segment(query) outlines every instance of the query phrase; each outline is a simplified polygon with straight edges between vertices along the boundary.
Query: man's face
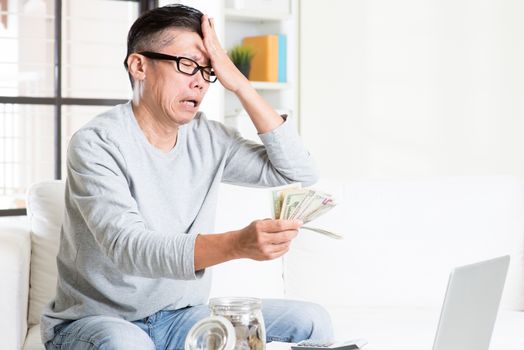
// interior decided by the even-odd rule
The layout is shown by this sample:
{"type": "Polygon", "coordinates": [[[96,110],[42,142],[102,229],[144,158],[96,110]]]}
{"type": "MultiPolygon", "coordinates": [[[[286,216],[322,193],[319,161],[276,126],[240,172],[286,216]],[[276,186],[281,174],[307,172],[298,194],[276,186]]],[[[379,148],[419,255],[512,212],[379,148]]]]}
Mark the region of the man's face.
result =
{"type": "MultiPolygon", "coordinates": [[[[177,68],[177,63],[173,61],[147,59],[147,66],[142,97],[147,106],[155,116],[168,125],[178,126],[188,123],[193,119],[206,92],[210,83],[204,80],[200,71],[191,76],[181,73],[177,68]]],[[[165,54],[189,58],[202,66],[210,65],[209,60],[202,39],[197,33],[179,29],[171,29],[169,34],[174,38],[170,44],[156,51],[165,54]]]]}

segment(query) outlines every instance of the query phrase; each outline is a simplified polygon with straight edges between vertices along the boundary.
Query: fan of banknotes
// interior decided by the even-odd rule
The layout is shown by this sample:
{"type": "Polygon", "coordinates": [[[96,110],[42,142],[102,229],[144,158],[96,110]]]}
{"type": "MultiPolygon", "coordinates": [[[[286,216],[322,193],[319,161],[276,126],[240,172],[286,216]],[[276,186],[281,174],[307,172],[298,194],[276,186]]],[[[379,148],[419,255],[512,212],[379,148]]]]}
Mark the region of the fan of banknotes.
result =
{"type": "MultiPolygon", "coordinates": [[[[298,183],[285,186],[274,188],[272,192],[273,210],[273,217],[276,219],[298,219],[303,221],[303,223],[308,223],[327,212],[336,206],[337,204],[333,197],[329,194],[318,191],[313,189],[303,188],[298,183]]],[[[303,225],[301,228],[323,234],[331,238],[342,239],[344,235],[331,231],[303,225]]]]}

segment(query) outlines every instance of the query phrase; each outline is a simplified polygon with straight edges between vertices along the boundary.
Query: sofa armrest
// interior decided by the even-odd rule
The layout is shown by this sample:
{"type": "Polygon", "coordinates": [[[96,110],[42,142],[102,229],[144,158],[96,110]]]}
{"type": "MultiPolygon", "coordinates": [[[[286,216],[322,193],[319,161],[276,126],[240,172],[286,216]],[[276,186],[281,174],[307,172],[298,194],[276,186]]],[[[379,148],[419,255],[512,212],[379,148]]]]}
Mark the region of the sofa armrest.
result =
{"type": "Polygon", "coordinates": [[[21,349],[27,332],[27,316],[29,284],[30,262],[31,245],[29,225],[24,218],[2,218],[0,221],[0,284],[1,282],[0,293],[0,331],[3,349],[21,349]]]}

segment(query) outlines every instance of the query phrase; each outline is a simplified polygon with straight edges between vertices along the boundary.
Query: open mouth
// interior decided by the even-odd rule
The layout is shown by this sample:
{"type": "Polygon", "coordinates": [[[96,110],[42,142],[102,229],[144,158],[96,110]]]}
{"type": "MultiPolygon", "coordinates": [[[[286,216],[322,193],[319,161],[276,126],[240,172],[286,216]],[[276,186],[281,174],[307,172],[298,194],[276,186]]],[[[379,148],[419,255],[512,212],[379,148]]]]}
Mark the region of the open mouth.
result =
{"type": "Polygon", "coordinates": [[[183,100],[180,102],[188,106],[193,107],[193,108],[198,106],[198,104],[199,104],[197,100],[190,99],[184,100],[183,100]]]}

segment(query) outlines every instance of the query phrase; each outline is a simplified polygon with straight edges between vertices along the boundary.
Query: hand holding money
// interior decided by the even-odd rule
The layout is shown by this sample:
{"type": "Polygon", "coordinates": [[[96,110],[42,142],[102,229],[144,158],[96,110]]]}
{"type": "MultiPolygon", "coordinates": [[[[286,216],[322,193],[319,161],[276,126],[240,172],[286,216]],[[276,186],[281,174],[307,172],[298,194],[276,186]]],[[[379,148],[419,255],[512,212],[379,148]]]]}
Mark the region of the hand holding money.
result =
{"type": "Polygon", "coordinates": [[[253,221],[251,224],[240,230],[236,231],[236,244],[232,249],[235,253],[237,258],[249,258],[255,260],[271,260],[277,258],[286,253],[289,249],[291,242],[296,236],[301,225],[300,221],[296,220],[274,220],[266,219],[253,221]]]}
{"type": "MultiPolygon", "coordinates": [[[[324,214],[336,206],[337,204],[330,194],[324,193],[313,189],[301,188],[301,184],[294,184],[277,188],[272,191],[273,209],[274,219],[297,219],[305,223],[309,222],[324,214]]],[[[320,233],[332,238],[340,239],[344,238],[341,234],[321,229],[308,226],[303,226],[300,228],[320,233]]]]}

